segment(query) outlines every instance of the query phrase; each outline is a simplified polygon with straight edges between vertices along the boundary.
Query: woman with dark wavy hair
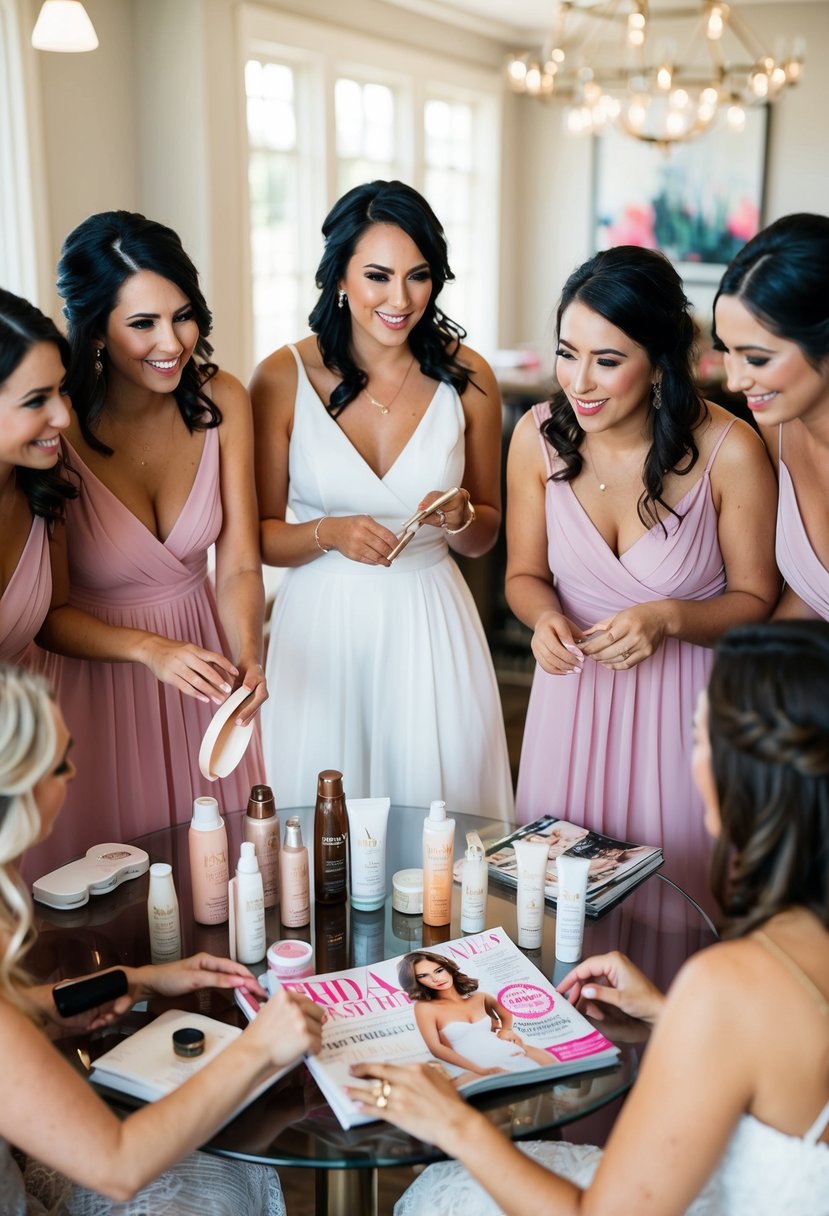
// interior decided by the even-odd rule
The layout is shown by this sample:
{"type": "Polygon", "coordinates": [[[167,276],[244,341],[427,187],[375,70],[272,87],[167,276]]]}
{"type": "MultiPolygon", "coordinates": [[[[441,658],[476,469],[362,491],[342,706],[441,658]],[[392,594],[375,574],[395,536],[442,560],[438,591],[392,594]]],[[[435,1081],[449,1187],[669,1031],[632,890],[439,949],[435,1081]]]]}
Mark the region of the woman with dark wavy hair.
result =
{"type": "Polygon", "coordinates": [[[696,697],[707,681],[712,647],[728,627],[769,615],[779,587],[773,556],[774,479],[761,442],[746,424],[701,398],[693,380],[694,327],[680,278],[666,257],[654,251],[624,245],[596,255],[569,277],[558,306],[556,368],[560,391],[553,402],[535,407],[516,427],[508,461],[508,603],[533,633],[532,648],[537,664],[525,730],[517,792],[518,817],[524,823],[549,812],[615,838],[663,846],[667,873],[697,898],[707,899],[709,850],[688,768],[689,732],[696,697]]]}
{"type": "Polygon", "coordinates": [[[779,476],[776,553],[786,587],[775,611],[775,618],[816,616],[829,620],[829,510],[826,489],[829,473],[829,300],[826,287],[829,270],[829,216],[804,213],[785,216],[761,231],[738,254],[726,270],[715,298],[715,346],[724,351],[729,389],[745,394],[747,404],[759,426],[779,476]]]}
{"type": "Polygon", "coordinates": [[[67,813],[51,839],[27,858],[27,866],[50,867],[103,840],[123,840],[189,818],[194,797],[215,790],[222,809],[241,807],[264,773],[258,737],[234,773],[210,787],[198,768],[200,742],[215,710],[239,684],[251,692],[236,720],[257,731],[252,719],[267,694],[261,659],[263,592],[257,541],[250,404],[242,384],[209,361],[211,316],[199,287],[198,274],[175,231],[136,213],[117,211],[91,215],[66,237],[58,267],[58,288],[65,302],[71,358],[66,384],[77,413],[68,430],[67,454],[79,482],[79,496],[67,512],[68,579],[56,577],[53,605],[40,639],[52,652],[43,665],[70,722],[82,776],[69,793],[67,813]],[[207,571],[207,550],[216,543],[215,592],[207,571]]]}
{"type": "Polygon", "coordinates": [[[461,1100],[435,1068],[366,1064],[354,1068],[355,1075],[385,1080],[382,1116],[461,1161],[433,1166],[410,1188],[395,1210],[397,1216],[544,1212],[546,1216],[629,1216],[824,1216],[829,1194],[829,698],[829,625],[821,621],[785,621],[735,628],[717,645],[707,694],[701,694],[694,725],[693,771],[704,806],[705,825],[717,838],[713,876],[725,940],[692,956],[664,997],[626,957],[616,952],[580,962],[558,986],[612,1037],[616,1010],[655,1026],[637,1081],[613,1127],[605,1152],[589,1146],[539,1143],[516,1148],[486,1118],[461,1100]]]}
{"type": "Polygon", "coordinates": [[[66,502],[74,492],[64,473],[59,434],[69,425],[70,415],[64,384],[70,349],[52,321],[28,301],[0,288],[0,538],[0,660],[17,663],[25,660],[31,643],[47,615],[52,591],[49,538],[54,524],[62,519],[66,502]]]}
{"type": "Polygon", "coordinates": [[[493,546],[500,523],[501,404],[497,384],[485,360],[462,343],[465,332],[437,307],[438,293],[451,275],[443,230],[425,198],[400,181],[376,181],[351,190],[336,203],[323,224],[325,245],[316,280],[321,295],[309,318],[313,334],[268,356],[256,370],[252,382],[262,554],[266,563],[290,568],[275,599],[267,673],[275,694],[262,717],[268,776],[287,805],[312,799],[318,772],[333,765],[344,772],[351,795],[390,795],[395,803],[426,806],[438,796],[460,811],[495,816],[511,814],[512,790],[500,704],[492,664],[477,611],[450,551],[475,557],[493,546]],[[410,528],[406,548],[404,522],[420,509],[425,526],[410,528]]]}

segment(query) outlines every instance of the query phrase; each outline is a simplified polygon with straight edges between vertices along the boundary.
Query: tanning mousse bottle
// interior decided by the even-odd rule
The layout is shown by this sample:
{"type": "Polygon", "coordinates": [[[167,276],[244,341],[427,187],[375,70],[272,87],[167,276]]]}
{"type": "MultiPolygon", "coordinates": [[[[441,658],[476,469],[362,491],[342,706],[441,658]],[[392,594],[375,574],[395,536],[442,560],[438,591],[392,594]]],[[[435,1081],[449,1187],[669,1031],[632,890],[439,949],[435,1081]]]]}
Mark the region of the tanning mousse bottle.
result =
{"type": "Polygon", "coordinates": [[[345,902],[347,895],[347,862],[348,830],[346,810],[341,773],[335,770],[325,770],[319,773],[314,825],[314,859],[315,899],[317,903],[328,904],[345,902]]]}
{"type": "Polygon", "coordinates": [[[244,820],[244,840],[254,843],[259,869],[262,877],[264,896],[265,909],[275,906],[279,898],[279,868],[280,824],[271,787],[264,785],[254,785],[251,791],[244,820]]]}

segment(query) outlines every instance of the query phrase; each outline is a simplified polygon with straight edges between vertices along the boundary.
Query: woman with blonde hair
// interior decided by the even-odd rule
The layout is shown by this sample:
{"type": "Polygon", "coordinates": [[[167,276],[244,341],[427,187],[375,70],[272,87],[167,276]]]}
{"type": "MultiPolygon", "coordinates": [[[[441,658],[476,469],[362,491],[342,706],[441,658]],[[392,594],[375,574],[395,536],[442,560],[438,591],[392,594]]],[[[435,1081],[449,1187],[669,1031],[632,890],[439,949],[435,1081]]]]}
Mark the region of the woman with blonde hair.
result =
{"type": "MultiPolygon", "coordinates": [[[[274,1171],[191,1153],[212,1136],[274,1068],[287,1066],[320,1045],[321,1013],[307,1000],[280,993],[241,1036],[173,1093],[120,1121],[48,1040],[41,1027],[47,1020],[66,1026],[56,1009],[50,985],[32,986],[22,963],[33,938],[31,901],[16,869],[23,849],[49,834],[75,770],[69,754],[72,742],[61,713],[44,682],[22,670],[0,665],[0,1045],[4,1060],[4,1100],[0,1107],[0,1211],[9,1216],[48,1212],[63,1216],[98,1216],[110,1212],[180,1216],[241,1212],[285,1216],[279,1181],[274,1171]]],[[[264,995],[246,967],[202,953],[182,961],[159,966],[125,967],[128,994],[75,1018],[73,1024],[93,1029],[108,1025],[137,1001],[155,995],[175,998],[207,987],[234,988],[244,985],[264,995]]]]}

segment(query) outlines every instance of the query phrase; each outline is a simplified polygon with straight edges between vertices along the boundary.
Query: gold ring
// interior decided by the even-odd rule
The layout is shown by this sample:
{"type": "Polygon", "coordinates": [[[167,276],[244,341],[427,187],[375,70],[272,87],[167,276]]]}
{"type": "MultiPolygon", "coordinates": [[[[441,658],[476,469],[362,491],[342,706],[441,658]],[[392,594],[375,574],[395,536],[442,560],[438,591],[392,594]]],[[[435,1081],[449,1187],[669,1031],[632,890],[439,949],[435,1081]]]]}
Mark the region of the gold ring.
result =
{"type": "Polygon", "coordinates": [[[626,662],[630,657],[631,651],[626,649],[623,653],[622,657],[626,662]]]}
{"type": "Polygon", "coordinates": [[[377,1109],[385,1109],[388,1105],[388,1098],[384,1095],[381,1094],[376,1100],[375,1105],[377,1109]]]}
{"type": "Polygon", "coordinates": [[[440,527],[443,528],[446,522],[446,515],[443,509],[439,508],[434,512],[438,517],[440,527]]]}

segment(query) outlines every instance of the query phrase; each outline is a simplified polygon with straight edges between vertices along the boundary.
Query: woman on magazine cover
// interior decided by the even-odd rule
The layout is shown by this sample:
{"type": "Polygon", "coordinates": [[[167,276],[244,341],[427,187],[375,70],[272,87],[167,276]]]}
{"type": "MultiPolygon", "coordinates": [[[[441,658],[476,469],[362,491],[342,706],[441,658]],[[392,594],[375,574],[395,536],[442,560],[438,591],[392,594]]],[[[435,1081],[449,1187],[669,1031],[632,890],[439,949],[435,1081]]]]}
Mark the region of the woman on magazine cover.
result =
{"type": "MultiPolygon", "coordinates": [[[[582,961],[558,986],[591,1017],[611,1019],[615,1009],[656,1025],[639,1076],[617,1119],[605,1151],[560,1143],[514,1147],[485,1117],[464,1103],[435,1068],[364,1064],[352,1070],[362,1078],[376,1077],[378,1113],[411,1133],[436,1144],[461,1164],[441,1164],[426,1171],[399,1203],[396,1216],[544,1212],[546,1216],[670,1216],[825,1216],[829,1191],[829,700],[829,625],[821,621],[788,621],[735,628],[717,646],[707,694],[701,694],[694,726],[693,772],[704,804],[706,827],[717,838],[711,881],[722,909],[723,941],[690,958],[665,997],[623,956],[615,952],[582,961]]],[[[349,1092],[371,1110],[363,1089],[349,1092]]]]}
{"type": "Polygon", "coordinates": [[[779,219],[748,242],[727,268],[714,301],[715,346],[724,351],[729,390],[744,393],[778,471],[779,491],[776,545],[777,561],[786,586],[774,614],[775,619],[813,617],[829,620],[829,508],[826,490],[829,479],[829,293],[825,290],[829,265],[829,216],[796,213],[779,219]]]}
{"type": "Polygon", "coordinates": [[[31,901],[16,869],[23,849],[50,833],[75,770],[70,754],[72,741],[61,713],[42,679],[0,663],[0,1046],[4,1062],[4,1099],[0,1107],[0,1213],[9,1216],[101,1216],[116,1206],[121,1216],[204,1216],[286,1216],[278,1178],[272,1169],[223,1160],[193,1151],[209,1139],[274,1067],[285,1066],[320,1047],[322,1011],[306,999],[282,991],[240,1037],[171,1094],[121,1121],[51,1043],[42,1029],[47,1023],[90,1029],[107,1027],[138,1001],[154,995],[170,999],[210,987],[232,989],[244,985],[262,997],[266,994],[244,966],[205,954],[161,966],[124,967],[130,989],[124,997],[69,1020],[59,1017],[50,985],[32,986],[24,968],[24,956],[33,942],[31,901]]]}
{"type": "Polygon", "coordinates": [[[415,1016],[418,1028],[431,1054],[464,1072],[454,1078],[455,1085],[468,1080],[467,1074],[486,1075],[530,1069],[550,1063],[550,1056],[542,1049],[527,1045],[513,1029],[513,1017],[492,994],[478,992],[478,980],[464,974],[454,960],[428,951],[418,951],[407,954],[398,966],[398,977],[401,986],[415,1004],[415,1016]]]}

